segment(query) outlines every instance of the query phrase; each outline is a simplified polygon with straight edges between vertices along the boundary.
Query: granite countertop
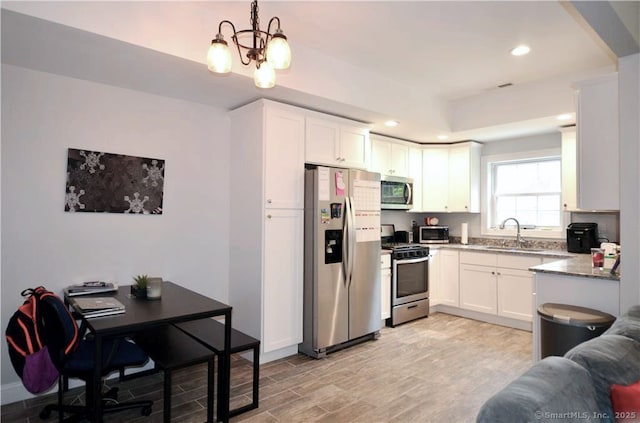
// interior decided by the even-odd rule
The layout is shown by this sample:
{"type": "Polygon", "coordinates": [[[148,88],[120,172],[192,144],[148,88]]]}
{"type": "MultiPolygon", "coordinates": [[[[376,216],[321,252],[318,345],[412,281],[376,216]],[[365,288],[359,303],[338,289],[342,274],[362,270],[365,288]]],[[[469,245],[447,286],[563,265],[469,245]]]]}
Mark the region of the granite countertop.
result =
{"type": "Polygon", "coordinates": [[[576,256],[576,254],[561,250],[555,250],[539,248],[534,249],[530,248],[500,247],[496,246],[472,244],[462,245],[464,244],[449,243],[451,244],[428,244],[429,248],[436,249],[450,249],[491,253],[522,255],[557,258],[562,259],[570,258],[576,256]]]}
{"type": "MultiPolygon", "coordinates": [[[[558,260],[528,268],[531,271],[545,273],[551,273],[570,276],[580,276],[618,281],[621,279],[619,274],[610,274],[609,270],[601,270],[597,268],[592,268],[591,263],[591,256],[588,254],[580,254],[570,253],[566,251],[540,248],[533,249],[529,248],[524,248],[502,247],[489,245],[471,244],[466,245],[455,243],[448,244],[424,244],[431,249],[454,249],[460,251],[468,251],[505,254],[533,256],[552,258],[557,258],[558,260]]],[[[383,254],[390,253],[390,250],[381,249],[383,254]]]]}
{"type": "Polygon", "coordinates": [[[528,269],[531,271],[543,273],[549,273],[570,276],[577,276],[611,280],[616,281],[620,281],[620,274],[611,275],[609,270],[601,270],[598,268],[593,268],[590,254],[580,254],[568,259],[560,260],[544,264],[531,267],[528,269]]]}

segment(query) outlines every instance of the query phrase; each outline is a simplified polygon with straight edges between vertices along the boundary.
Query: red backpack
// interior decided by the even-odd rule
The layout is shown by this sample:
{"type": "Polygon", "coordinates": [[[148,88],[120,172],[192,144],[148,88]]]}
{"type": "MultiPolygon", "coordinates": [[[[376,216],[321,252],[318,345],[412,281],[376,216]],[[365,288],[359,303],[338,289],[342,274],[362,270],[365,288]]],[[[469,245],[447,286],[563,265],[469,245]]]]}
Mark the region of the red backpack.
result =
{"type": "Polygon", "coordinates": [[[34,289],[26,289],[20,294],[27,298],[10,319],[5,333],[8,344],[9,355],[15,371],[19,375],[28,391],[35,394],[46,391],[54,385],[60,373],[56,367],[59,363],[60,355],[65,357],[76,350],[78,343],[78,327],[75,320],[61,299],[55,294],[41,286],[34,289]]]}

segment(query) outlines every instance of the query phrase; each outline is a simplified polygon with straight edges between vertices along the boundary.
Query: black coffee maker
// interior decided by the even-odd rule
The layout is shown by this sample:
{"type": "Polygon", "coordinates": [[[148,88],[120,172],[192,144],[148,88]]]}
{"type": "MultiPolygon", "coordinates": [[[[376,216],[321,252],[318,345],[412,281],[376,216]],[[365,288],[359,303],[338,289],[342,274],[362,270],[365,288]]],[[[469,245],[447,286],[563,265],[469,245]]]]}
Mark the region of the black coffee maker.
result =
{"type": "Polygon", "coordinates": [[[577,223],[573,223],[569,224],[566,231],[567,233],[567,251],[574,253],[590,253],[590,249],[599,247],[598,236],[598,227],[597,223],[588,223],[581,222],[577,223]]]}

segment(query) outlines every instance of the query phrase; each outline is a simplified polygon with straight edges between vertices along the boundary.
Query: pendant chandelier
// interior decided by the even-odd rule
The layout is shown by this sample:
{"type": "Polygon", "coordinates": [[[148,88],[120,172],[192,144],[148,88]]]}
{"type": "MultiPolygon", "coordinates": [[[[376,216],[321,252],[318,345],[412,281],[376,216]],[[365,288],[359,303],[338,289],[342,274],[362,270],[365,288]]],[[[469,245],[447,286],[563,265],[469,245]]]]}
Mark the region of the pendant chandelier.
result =
{"type": "Polygon", "coordinates": [[[207,54],[207,61],[208,69],[215,73],[225,74],[231,71],[232,60],[230,49],[222,34],[222,27],[225,23],[232,27],[233,33],[231,39],[236,46],[243,65],[250,65],[252,61],[255,61],[254,81],[256,86],[260,88],[270,88],[274,86],[276,77],[275,70],[287,69],[290,65],[291,59],[291,52],[287,40],[280,27],[280,20],[277,16],[271,18],[266,31],[260,30],[259,23],[257,0],[253,0],[251,6],[251,29],[237,31],[232,22],[225,20],[220,22],[217,35],[212,41],[207,54]],[[277,22],[277,27],[273,33],[271,31],[273,22],[277,22]]]}

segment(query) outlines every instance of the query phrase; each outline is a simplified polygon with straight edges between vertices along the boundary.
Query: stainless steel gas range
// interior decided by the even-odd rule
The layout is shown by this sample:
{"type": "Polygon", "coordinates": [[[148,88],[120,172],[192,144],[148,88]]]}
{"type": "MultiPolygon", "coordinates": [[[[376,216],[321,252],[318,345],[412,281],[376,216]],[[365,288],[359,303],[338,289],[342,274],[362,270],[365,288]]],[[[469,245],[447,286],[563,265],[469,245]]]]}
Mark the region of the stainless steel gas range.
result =
{"type": "Polygon", "coordinates": [[[387,233],[391,230],[383,228],[382,237],[383,242],[382,247],[391,250],[391,265],[392,269],[391,288],[391,316],[386,322],[387,326],[393,327],[406,322],[420,318],[427,317],[429,313],[429,247],[420,244],[394,243],[387,233]]]}

